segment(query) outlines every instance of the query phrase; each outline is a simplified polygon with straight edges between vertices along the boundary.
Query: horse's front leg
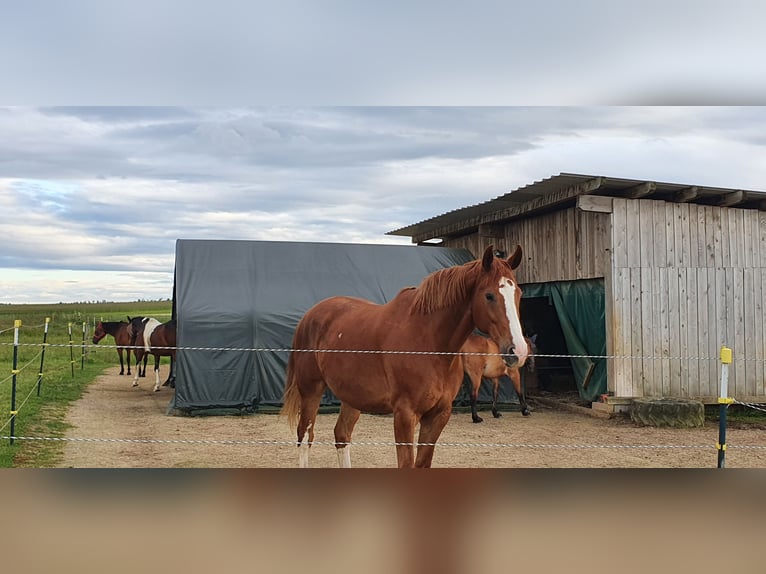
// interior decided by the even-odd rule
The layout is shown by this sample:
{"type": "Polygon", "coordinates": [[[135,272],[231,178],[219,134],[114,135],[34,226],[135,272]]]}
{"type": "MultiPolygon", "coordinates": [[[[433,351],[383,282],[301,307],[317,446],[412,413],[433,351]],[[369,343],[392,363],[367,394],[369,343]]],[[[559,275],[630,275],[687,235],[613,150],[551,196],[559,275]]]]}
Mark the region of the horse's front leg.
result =
{"type": "Polygon", "coordinates": [[[413,468],[415,456],[414,437],[415,429],[417,422],[417,417],[411,409],[400,408],[394,412],[394,430],[395,440],[397,444],[396,448],[398,468],[413,468]]]}
{"type": "Polygon", "coordinates": [[[429,468],[431,467],[435,444],[450,418],[452,409],[452,401],[445,398],[438,404],[423,416],[420,421],[420,431],[418,441],[417,458],[414,465],[419,468],[429,468]]]}

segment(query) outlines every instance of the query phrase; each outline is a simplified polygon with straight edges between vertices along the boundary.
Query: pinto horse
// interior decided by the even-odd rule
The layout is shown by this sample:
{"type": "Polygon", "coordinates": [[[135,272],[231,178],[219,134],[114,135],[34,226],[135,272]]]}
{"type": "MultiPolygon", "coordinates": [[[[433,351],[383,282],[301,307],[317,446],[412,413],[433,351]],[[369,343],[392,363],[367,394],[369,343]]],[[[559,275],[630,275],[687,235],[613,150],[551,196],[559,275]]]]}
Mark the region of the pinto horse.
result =
{"type": "MultiPolygon", "coordinates": [[[[129,322],[119,321],[107,322],[99,321],[95,328],[94,334],[92,340],[93,344],[98,344],[106,335],[110,335],[114,338],[120,362],[120,375],[125,374],[123,358],[123,349],[126,352],[127,374],[131,375],[130,347],[131,343],[131,337],[129,329],[129,322]]],[[[131,321],[130,316],[127,321],[131,321]]]]}
{"type": "Polygon", "coordinates": [[[416,287],[403,288],[391,301],[381,305],[359,298],[341,296],[325,299],[309,309],[297,325],[287,368],[287,380],[282,411],[291,427],[296,427],[300,467],[308,467],[309,446],[313,443],[316,417],[323,393],[328,387],[341,402],[340,413],[333,431],[340,467],[351,467],[348,444],[361,412],[393,415],[398,468],[430,467],[436,442],[451,415],[453,401],[463,381],[463,371],[457,367],[458,351],[475,328],[487,333],[497,344],[510,363],[512,350],[521,366],[528,356],[528,347],[522,333],[519,312],[521,293],[514,272],[523,257],[519,246],[507,260],[494,257],[493,246],[488,246],[481,259],[431,273],[416,287]],[[416,458],[414,441],[415,427],[420,426],[416,458]]]}
{"type": "MultiPolygon", "coordinates": [[[[477,414],[477,402],[479,390],[483,378],[489,379],[493,385],[492,415],[498,419],[501,415],[497,408],[497,402],[499,390],[500,377],[507,376],[511,381],[520,403],[521,414],[528,417],[530,412],[521,383],[520,370],[519,364],[509,367],[499,355],[499,347],[491,339],[472,332],[461,349],[461,353],[473,353],[461,356],[462,369],[470,385],[470,397],[472,421],[477,424],[484,420],[477,414]]],[[[534,355],[530,354],[525,365],[530,370],[534,370],[534,355]]],[[[525,337],[529,349],[534,353],[534,337],[525,337]]]]}
{"type": "MultiPolygon", "coordinates": [[[[143,357],[145,361],[149,354],[153,355],[155,359],[154,367],[155,379],[154,392],[160,391],[159,365],[161,356],[170,356],[170,369],[168,379],[161,385],[175,387],[175,378],[174,367],[176,348],[176,321],[172,320],[166,323],[161,323],[155,318],[136,318],[131,321],[129,329],[131,334],[131,340],[136,356],[137,364],[143,357]]],[[[133,382],[134,387],[139,385],[137,372],[133,382]]]]}

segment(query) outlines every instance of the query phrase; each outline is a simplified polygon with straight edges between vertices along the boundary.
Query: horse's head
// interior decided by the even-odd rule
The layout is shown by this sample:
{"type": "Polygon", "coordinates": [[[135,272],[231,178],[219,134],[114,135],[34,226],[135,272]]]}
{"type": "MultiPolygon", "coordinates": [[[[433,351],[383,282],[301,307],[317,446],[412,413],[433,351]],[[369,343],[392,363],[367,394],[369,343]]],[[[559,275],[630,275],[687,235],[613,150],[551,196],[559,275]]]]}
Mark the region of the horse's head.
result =
{"type": "Polygon", "coordinates": [[[99,321],[95,328],[93,338],[92,340],[93,344],[96,344],[105,337],[107,333],[104,329],[101,321],[99,321]]]}
{"type": "Polygon", "coordinates": [[[519,311],[522,292],[517,282],[514,271],[520,264],[522,257],[522,251],[519,245],[508,259],[497,258],[494,254],[494,247],[489,245],[482,256],[480,276],[477,281],[472,303],[472,313],[475,326],[489,336],[498,346],[507,364],[523,366],[530,352],[522,331],[519,311]]]}

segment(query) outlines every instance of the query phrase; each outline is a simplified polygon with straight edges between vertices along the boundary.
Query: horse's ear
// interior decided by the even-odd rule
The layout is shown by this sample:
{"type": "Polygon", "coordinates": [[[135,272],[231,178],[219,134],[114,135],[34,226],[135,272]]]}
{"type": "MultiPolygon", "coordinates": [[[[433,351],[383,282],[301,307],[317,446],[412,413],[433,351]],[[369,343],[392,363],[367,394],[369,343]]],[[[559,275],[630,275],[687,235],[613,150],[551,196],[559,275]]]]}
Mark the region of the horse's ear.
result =
{"type": "Polygon", "coordinates": [[[509,257],[507,261],[511,268],[515,270],[519,266],[521,262],[522,256],[522,249],[520,245],[517,245],[514,252],[509,257]]]}
{"type": "Polygon", "coordinates": [[[482,257],[482,266],[485,271],[491,270],[494,257],[494,245],[488,245],[482,257]]]}

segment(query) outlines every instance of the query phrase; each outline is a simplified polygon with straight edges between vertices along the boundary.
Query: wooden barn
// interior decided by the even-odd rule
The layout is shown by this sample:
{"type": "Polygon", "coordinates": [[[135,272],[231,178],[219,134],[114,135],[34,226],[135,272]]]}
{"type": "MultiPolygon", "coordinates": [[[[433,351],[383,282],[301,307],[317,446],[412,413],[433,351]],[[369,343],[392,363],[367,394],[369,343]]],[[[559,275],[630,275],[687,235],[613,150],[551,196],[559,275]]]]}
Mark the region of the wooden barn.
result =
{"type": "Polygon", "coordinates": [[[539,354],[540,376],[551,391],[576,390],[583,401],[606,403],[608,409],[619,409],[634,397],[687,398],[716,403],[720,378],[720,349],[723,344],[733,349],[735,359],[729,374],[729,396],[745,402],[763,402],[766,397],[764,378],[766,331],[763,299],[766,294],[766,192],[566,173],[561,173],[485,202],[439,215],[388,233],[411,238],[413,243],[465,248],[477,256],[489,243],[505,253],[520,243],[526,256],[516,274],[524,289],[522,320],[527,333],[537,333],[539,354]],[[581,359],[554,357],[560,354],[593,356],[581,359]],[[557,371],[571,382],[556,382],[557,371]]]}

